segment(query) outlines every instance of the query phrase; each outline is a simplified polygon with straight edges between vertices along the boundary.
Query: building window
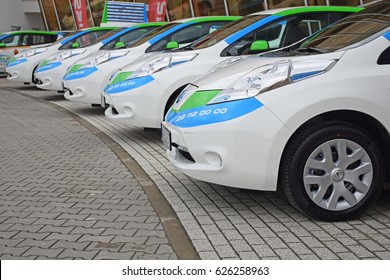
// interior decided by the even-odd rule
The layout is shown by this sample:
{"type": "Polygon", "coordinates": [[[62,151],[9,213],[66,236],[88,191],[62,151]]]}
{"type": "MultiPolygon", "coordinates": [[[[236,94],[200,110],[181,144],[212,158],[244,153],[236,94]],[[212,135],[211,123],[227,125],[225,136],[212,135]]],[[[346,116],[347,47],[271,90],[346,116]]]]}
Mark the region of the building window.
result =
{"type": "Polygon", "coordinates": [[[179,19],[188,18],[192,17],[191,7],[189,1],[190,0],[169,0],[168,3],[168,12],[170,21],[178,20],[179,19]]]}
{"type": "Polygon", "coordinates": [[[305,6],[305,4],[304,0],[268,0],[268,7],[269,9],[273,9],[287,7],[301,6],[305,6]]]}
{"type": "Polygon", "coordinates": [[[69,0],[55,0],[55,4],[56,4],[59,21],[61,26],[61,30],[72,30],[76,29],[75,22],[71,8],[69,0]]]}
{"type": "Polygon", "coordinates": [[[317,5],[324,5],[328,4],[326,2],[326,0],[308,0],[307,3],[308,1],[308,5],[314,6],[317,5]]]}
{"type": "Polygon", "coordinates": [[[356,6],[360,5],[360,0],[329,0],[329,5],[342,6],[356,6]]]}
{"type": "Polygon", "coordinates": [[[242,15],[242,16],[257,12],[264,10],[265,10],[265,7],[264,0],[238,0],[240,1],[234,0],[228,0],[228,6],[229,14],[232,15],[242,15]]]}
{"type": "Polygon", "coordinates": [[[41,0],[42,8],[43,8],[43,12],[45,15],[45,17],[48,29],[51,30],[60,30],[57,19],[54,4],[52,0],[41,0]]]}

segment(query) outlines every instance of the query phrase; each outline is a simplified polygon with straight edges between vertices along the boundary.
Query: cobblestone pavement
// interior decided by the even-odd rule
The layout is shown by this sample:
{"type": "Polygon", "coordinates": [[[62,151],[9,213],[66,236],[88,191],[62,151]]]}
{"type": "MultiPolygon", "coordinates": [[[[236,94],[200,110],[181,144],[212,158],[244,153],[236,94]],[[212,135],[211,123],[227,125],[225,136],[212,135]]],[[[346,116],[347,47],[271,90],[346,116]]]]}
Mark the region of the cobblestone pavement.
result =
{"type": "Polygon", "coordinates": [[[0,210],[0,259],[177,259],[168,241],[159,218],[154,210],[140,184],[108,146],[82,125],[71,117],[46,104],[0,88],[0,176],[1,203],[0,210]]]}
{"type": "MultiPolygon", "coordinates": [[[[38,90],[32,87],[18,87],[21,94],[51,102],[77,115],[116,141],[146,172],[162,192],[175,211],[197,251],[201,259],[390,259],[390,198],[387,193],[369,210],[367,214],[356,220],[345,222],[329,223],[310,220],[291,207],[280,193],[247,191],[210,184],[192,179],[177,171],[166,159],[158,131],[152,131],[116,124],[105,118],[102,109],[64,100],[58,93],[38,90]]],[[[9,243],[14,242],[14,236],[7,236],[12,225],[8,224],[0,230],[9,243]]],[[[61,148],[57,147],[52,151],[52,156],[62,159],[61,148]]],[[[99,154],[95,161],[103,159],[106,155],[99,154]]],[[[25,217],[21,216],[14,220],[20,223],[25,217]]],[[[14,214],[23,213],[22,209],[15,209],[14,214]]],[[[16,88],[14,84],[7,83],[6,86],[16,88]]],[[[15,175],[15,180],[23,174],[15,175]]],[[[45,125],[50,126],[51,119],[45,125]]],[[[16,193],[16,197],[25,195],[16,193]]],[[[37,188],[42,185],[38,181],[37,188]]],[[[14,244],[9,247],[17,248],[14,244]]],[[[68,123],[75,123],[70,119],[68,123]]],[[[79,143],[74,144],[80,148],[79,143]]],[[[19,207],[10,205],[7,207],[19,207]]]]}

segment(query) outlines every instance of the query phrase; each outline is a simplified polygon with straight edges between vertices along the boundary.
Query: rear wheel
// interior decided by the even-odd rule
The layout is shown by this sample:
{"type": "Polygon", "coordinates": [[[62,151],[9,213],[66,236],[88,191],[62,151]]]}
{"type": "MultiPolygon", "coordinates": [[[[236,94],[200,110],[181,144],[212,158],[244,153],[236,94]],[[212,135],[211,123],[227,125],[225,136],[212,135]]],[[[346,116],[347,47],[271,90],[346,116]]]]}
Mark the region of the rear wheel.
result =
{"type": "Polygon", "coordinates": [[[328,122],[303,131],[297,134],[288,146],[281,167],[281,182],[287,197],[294,206],[305,214],[318,219],[330,221],[347,220],[355,217],[365,211],[370,204],[375,201],[384,185],[383,159],[378,144],[369,133],[350,124],[341,122],[328,122]]]}

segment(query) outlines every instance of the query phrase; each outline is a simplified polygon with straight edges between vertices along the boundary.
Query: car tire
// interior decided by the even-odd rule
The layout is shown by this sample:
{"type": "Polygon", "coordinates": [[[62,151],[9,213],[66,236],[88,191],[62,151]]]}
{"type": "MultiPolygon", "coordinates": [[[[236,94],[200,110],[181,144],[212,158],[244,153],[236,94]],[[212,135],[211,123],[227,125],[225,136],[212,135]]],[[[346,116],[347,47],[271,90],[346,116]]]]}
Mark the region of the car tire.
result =
{"type": "Polygon", "coordinates": [[[288,200],[300,211],[313,218],[328,221],[337,221],[353,219],[364,212],[379,196],[384,186],[384,162],[379,144],[368,132],[349,123],[329,121],[302,130],[295,135],[286,148],[282,161],[280,173],[280,182],[288,200]]]}

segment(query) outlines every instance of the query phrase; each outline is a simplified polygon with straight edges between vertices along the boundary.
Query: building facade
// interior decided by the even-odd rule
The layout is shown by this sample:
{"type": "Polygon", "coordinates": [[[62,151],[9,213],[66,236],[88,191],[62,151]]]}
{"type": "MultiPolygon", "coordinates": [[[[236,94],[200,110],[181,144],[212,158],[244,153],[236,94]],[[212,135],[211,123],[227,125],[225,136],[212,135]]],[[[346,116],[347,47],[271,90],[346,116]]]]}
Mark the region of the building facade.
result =
{"type": "Polygon", "coordinates": [[[0,32],[4,32],[14,30],[25,29],[23,30],[30,29],[44,30],[46,29],[39,4],[38,0],[0,0],[0,32]]]}
{"type": "MultiPolygon", "coordinates": [[[[106,0],[80,0],[76,1],[72,0],[2,0],[0,10],[0,32],[8,31],[16,28],[27,29],[66,30],[77,30],[76,16],[72,5],[75,2],[85,1],[86,14],[88,26],[99,26],[101,22],[106,0]]],[[[244,15],[263,10],[293,6],[324,5],[342,5],[353,6],[364,5],[379,0],[168,0],[166,21],[172,21],[178,19],[197,16],[214,15],[244,15]]],[[[149,0],[121,0],[121,2],[135,2],[148,4],[149,0]]]]}

